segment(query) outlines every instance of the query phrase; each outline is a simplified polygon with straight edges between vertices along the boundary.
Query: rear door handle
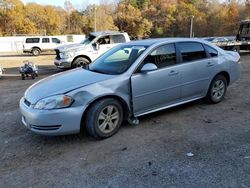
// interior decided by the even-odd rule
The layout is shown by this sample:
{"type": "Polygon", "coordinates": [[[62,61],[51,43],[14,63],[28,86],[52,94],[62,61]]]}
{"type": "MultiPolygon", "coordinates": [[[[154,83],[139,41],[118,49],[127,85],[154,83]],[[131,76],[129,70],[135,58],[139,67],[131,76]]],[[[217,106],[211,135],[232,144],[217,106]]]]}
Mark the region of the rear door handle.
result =
{"type": "Polygon", "coordinates": [[[206,66],[209,67],[214,66],[214,63],[210,62],[208,62],[206,66]]]}
{"type": "Polygon", "coordinates": [[[171,76],[177,75],[179,72],[175,71],[176,70],[171,70],[168,75],[171,76]]]}

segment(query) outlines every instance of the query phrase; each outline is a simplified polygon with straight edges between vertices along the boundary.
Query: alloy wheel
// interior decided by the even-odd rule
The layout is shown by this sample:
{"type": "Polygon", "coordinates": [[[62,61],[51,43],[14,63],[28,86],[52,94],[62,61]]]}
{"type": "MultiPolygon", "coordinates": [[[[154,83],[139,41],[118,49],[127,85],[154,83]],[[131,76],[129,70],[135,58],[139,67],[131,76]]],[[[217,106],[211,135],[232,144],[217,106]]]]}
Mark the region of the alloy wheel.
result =
{"type": "Polygon", "coordinates": [[[112,105],[109,105],[104,108],[103,109],[100,113],[98,117],[98,126],[101,132],[102,131],[104,133],[109,133],[113,131],[117,126],[119,122],[120,118],[120,114],[118,108],[116,106],[112,105]]]}
{"type": "Polygon", "coordinates": [[[212,96],[215,100],[219,100],[223,97],[225,90],[225,83],[221,80],[217,80],[214,84],[212,88],[212,96]]]}

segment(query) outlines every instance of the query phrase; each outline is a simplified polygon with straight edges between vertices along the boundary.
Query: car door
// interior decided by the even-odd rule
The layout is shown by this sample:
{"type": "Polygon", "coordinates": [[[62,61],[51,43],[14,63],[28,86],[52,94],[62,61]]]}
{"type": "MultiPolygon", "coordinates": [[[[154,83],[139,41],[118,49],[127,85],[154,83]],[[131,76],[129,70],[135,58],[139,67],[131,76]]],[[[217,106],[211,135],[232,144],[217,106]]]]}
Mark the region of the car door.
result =
{"type": "Polygon", "coordinates": [[[208,58],[206,51],[204,47],[201,43],[197,42],[179,42],[178,44],[177,42],[177,47],[180,54],[181,63],[180,67],[182,70],[180,76],[182,84],[181,91],[181,96],[182,100],[187,100],[204,96],[206,93],[209,83],[211,79],[212,72],[214,72],[214,69],[216,65],[216,59],[212,59],[208,58]]]}
{"type": "Polygon", "coordinates": [[[42,51],[45,51],[50,49],[50,38],[47,37],[43,37],[40,45],[42,46],[40,46],[42,51]]]}
{"type": "Polygon", "coordinates": [[[134,113],[136,116],[145,114],[175,103],[179,100],[180,96],[180,79],[179,68],[176,59],[176,55],[175,44],[166,44],[155,49],[148,55],[145,58],[141,64],[138,69],[131,77],[132,99],[134,113]],[[153,63],[158,67],[156,70],[148,72],[139,72],[142,66],[149,63],[153,63]]]}

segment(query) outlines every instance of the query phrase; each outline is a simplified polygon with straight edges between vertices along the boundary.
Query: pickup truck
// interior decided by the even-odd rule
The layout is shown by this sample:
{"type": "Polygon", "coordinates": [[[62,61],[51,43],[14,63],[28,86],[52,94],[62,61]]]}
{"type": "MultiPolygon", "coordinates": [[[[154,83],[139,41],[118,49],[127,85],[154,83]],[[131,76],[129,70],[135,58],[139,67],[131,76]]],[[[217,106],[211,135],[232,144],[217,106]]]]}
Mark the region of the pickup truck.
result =
{"type": "Polygon", "coordinates": [[[100,56],[101,55],[113,47],[121,43],[129,42],[130,41],[129,37],[127,33],[113,32],[108,31],[110,32],[94,32],[90,33],[88,37],[79,44],[69,44],[61,46],[55,49],[56,53],[56,57],[54,61],[54,63],[58,68],[63,69],[75,68],[78,67],[83,66],[90,63],[100,56]]]}

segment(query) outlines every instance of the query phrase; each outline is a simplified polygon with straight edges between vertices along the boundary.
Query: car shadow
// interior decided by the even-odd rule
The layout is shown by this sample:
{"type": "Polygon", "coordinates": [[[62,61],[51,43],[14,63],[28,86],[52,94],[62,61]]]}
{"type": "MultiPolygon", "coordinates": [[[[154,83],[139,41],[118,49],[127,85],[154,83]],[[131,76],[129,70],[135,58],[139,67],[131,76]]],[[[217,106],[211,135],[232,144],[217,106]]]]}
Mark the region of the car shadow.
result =
{"type": "MultiPolygon", "coordinates": [[[[57,68],[53,65],[37,65],[38,67],[38,75],[49,75],[47,76],[58,73],[64,71],[62,70],[57,68]]],[[[2,76],[3,78],[6,77],[16,77],[18,76],[19,78],[20,74],[19,71],[19,67],[13,67],[9,68],[4,68],[4,72],[2,76]]]]}
{"type": "Polygon", "coordinates": [[[238,53],[241,55],[239,56],[248,56],[250,53],[250,51],[246,51],[238,53]]]}
{"type": "Polygon", "coordinates": [[[140,121],[144,122],[151,121],[160,117],[160,116],[167,115],[175,114],[175,113],[188,110],[189,109],[194,107],[198,107],[203,108],[203,106],[209,105],[207,103],[204,99],[200,99],[198,100],[197,100],[180,105],[173,107],[162,110],[148,114],[144,115],[140,117],[139,118],[140,121]]]}
{"type": "MultiPolygon", "coordinates": [[[[80,133],[70,135],[56,136],[50,136],[38,135],[34,133],[29,133],[32,138],[33,140],[34,138],[34,142],[40,143],[44,143],[44,145],[58,145],[58,142],[59,143],[63,145],[68,143],[69,141],[71,144],[75,144],[80,142],[83,143],[91,143],[106,140],[112,139],[112,137],[117,136],[119,136],[119,132],[115,135],[109,138],[105,139],[97,139],[92,137],[87,134],[86,130],[84,130],[80,133]]],[[[150,122],[155,122],[157,125],[157,119],[158,119],[162,116],[166,116],[179,112],[187,110],[196,106],[203,108],[203,106],[207,105],[206,102],[202,99],[195,101],[181,105],[167,109],[141,116],[139,119],[141,123],[150,122]]],[[[133,129],[135,125],[131,125],[126,121],[124,121],[120,129],[133,129]]]]}
{"type": "Polygon", "coordinates": [[[41,53],[39,56],[35,56],[30,53],[31,54],[27,53],[19,53],[7,54],[9,53],[4,54],[0,54],[0,57],[3,57],[1,58],[6,57],[14,57],[12,58],[17,57],[33,57],[46,56],[57,55],[53,52],[43,52],[45,53],[41,53]]]}

